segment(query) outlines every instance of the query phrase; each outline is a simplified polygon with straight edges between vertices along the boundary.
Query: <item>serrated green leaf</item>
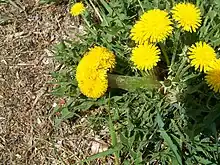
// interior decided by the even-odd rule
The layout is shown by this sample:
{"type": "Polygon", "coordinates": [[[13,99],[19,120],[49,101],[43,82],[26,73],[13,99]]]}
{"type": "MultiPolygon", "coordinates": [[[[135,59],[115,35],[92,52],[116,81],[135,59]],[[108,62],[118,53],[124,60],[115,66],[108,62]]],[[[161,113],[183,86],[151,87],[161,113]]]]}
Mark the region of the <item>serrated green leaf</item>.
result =
{"type": "Polygon", "coordinates": [[[75,109],[84,110],[89,110],[92,106],[96,105],[96,103],[92,101],[87,101],[83,102],[83,103],[79,105],[74,107],[75,109]]]}
{"type": "Polygon", "coordinates": [[[197,158],[198,163],[201,163],[203,165],[215,165],[217,164],[210,161],[207,159],[203,158],[199,156],[195,156],[196,160],[197,158]]]}

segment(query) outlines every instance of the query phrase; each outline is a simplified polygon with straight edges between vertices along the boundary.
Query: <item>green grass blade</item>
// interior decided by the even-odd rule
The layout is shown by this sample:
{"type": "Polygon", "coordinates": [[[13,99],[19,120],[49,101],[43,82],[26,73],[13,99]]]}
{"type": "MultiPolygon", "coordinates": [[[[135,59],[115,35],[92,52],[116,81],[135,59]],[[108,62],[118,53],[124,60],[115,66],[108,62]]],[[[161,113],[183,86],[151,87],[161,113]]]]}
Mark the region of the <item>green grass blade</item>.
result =
{"type": "Polygon", "coordinates": [[[93,155],[86,159],[80,162],[81,163],[89,162],[94,160],[100,158],[113,154],[119,150],[117,147],[116,148],[112,148],[100,153],[93,155]]]}
{"type": "Polygon", "coordinates": [[[175,145],[170,137],[163,128],[164,124],[162,120],[161,116],[158,111],[157,116],[157,118],[156,119],[158,124],[160,128],[160,133],[162,137],[167,144],[173,152],[179,164],[182,165],[182,160],[180,155],[179,155],[177,146],[175,145]]]}
{"type": "MultiPolygon", "coordinates": [[[[109,119],[108,123],[111,137],[113,147],[117,147],[117,143],[118,145],[117,140],[116,132],[114,128],[114,127],[110,114],[109,115],[109,119]]],[[[119,152],[117,151],[114,153],[115,157],[115,164],[118,165],[119,163],[119,152]]],[[[109,111],[110,109],[110,98],[108,103],[109,105],[108,104],[109,107],[109,111]]]]}
{"type": "Polygon", "coordinates": [[[172,141],[170,137],[165,131],[166,130],[162,130],[160,131],[161,135],[165,141],[171,149],[173,152],[179,164],[182,165],[182,161],[181,157],[178,153],[178,148],[177,147],[172,141]]]}
{"type": "Polygon", "coordinates": [[[116,134],[113,123],[112,122],[111,117],[109,117],[109,122],[108,123],[110,131],[111,138],[112,140],[112,144],[114,147],[117,146],[117,139],[116,134]]]}
{"type": "Polygon", "coordinates": [[[111,16],[113,11],[112,8],[105,2],[107,1],[101,0],[100,1],[105,8],[109,13],[111,16]]]}

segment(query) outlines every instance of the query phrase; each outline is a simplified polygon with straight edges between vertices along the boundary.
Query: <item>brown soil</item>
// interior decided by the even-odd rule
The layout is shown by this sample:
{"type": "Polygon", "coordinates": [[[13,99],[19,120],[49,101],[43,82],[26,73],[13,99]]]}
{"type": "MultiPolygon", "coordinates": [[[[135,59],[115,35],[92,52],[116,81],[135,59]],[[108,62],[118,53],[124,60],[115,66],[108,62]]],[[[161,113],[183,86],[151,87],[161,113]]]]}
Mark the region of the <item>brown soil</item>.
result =
{"type": "Polygon", "coordinates": [[[24,164],[73,164],[91,154],[90,151],[91,145],[95,135],[93,131],[88,126],[85,118],[80,119],[75,123],[71,125],[67,122],[63,122],[60,127],[56,129],[50,115],[53,109],[52,105],[57,101],[50,93],[52,86],[48,83],[51,79],[50,73],[58,66],[53,59],[53,55],[50,50],[54,44],[65,38],[72,38],[78,26],[76,22],[68,13],[68,4],[52,5],[39,5],[37,0],[26,0],[21,1],[15,0],[14,3],[4,4],[0,4],[0,97],[0,164],[13,164],[17,165],[24,164]]]}

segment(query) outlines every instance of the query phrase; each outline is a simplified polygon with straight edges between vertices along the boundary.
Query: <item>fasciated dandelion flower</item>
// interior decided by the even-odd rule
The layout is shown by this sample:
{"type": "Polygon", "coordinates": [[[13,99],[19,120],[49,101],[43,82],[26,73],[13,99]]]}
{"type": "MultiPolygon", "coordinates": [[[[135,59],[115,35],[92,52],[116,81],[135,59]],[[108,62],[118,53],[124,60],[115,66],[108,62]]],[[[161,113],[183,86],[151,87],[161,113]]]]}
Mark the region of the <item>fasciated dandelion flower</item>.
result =
{"type": "Polygon", "coordinates": [[[90,58],[92,57],[87,55],[83,57],[79,63],[76,70],[76,79],[78,83],[78,86],[80,90],[85,96],[93,98],[98,98],[102,96],[106,92],[108,85],[107,74],[107,70],[101,69],[97,69],[94,64],[93,62],[94,58],[90,58]]]}
{"type": "Polygon", "coordinates": [[[79,63],[76,70],[76,79],[78,83],[78,86],[81,92],[88,97],[94,98],[98,98],[102,96],[106,92],[108,87],[108,83],[107,72],[111,70],[115,67],[115,55],[110,51],[106,48],[97,46],[95,47],[90,49],[90,51],[86,53],[79,63]]]}
{"type": "Polygon", "coordinates": [[[71,15],[76,16],[80,15],[81,14],[85,11],[85,7],[83,3],[82,2],[78,2],[78,3],[73,4],[70,10],[71,15]]]}
{"type": "Polygon", "coordinates": [[[159,42],[164,40],[172,33],[172,29],[173,29],[171,20],[170,20],[167,12],[162,10],[157,9],[153,9],[146,12],[141,16],[140,20],[136,22],[136,23],[131,30],[131,36],[133,40],[137,43],[142,44],[147,41],[152,42],[159,42]]]}
{"type": "Polygon", "coordinates": [[[215,51],[211,46],[204,42],[200,42],[202,41],[196,43],[189,48],[189,54],[188,52],[189,57],[191,60],[191,65],[195,67],[195,69],[199,69],[201,73],[203,71],[205,72],[209,70],[210,66],[210,64],[216,60],[216,55],[215,51]]]}
{"type": "Polygon", "coordinates": [[[158,47],[156,45],[152,44],[146,42],[145,44],[137,46],[137,47],[132,50],[132,53],[131,60],[138,69],[143,70],[149,70],[156,66],[158,61],[160,61],[160,56],[159,58],[160,51],[158,47]]]}
{"type": "Polygon", "coordinates": [[[193,4],[189,3],[180,3],[176,5],[175,5],[171,12],[173,15],[174,20],[178,23],[178,27],[181,28],[179,27],[183,28],[184,31],[195,32],[200,27],[201,23],[201,13],[200,9],[193,4]]]}
{"type": "Polygon", "coordinates": [[[210,65],[210,69],[211,68],[207,73],[205,77],[207,83],[210,87],[212,89],[216,92],[220,92],[220,59],[217,60],[210,65]]]}

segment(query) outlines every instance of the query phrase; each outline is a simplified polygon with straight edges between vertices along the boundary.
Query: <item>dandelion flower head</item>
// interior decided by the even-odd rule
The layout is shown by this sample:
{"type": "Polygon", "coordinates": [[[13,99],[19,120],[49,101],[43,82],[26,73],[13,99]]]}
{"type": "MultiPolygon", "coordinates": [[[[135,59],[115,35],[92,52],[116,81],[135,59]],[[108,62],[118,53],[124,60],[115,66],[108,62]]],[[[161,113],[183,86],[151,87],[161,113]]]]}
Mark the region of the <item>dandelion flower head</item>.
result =
{"type": "Polygon", "coordinates": [[[91,69],[81,73],[82,72],[77,72],[77,74],[81,74],[80,77],[80,79],[78,79],[78,86],[81,92],[86,96],[92,98],[99,98],[104,95],[107,90],[108,86],[108,83],[107,74],[105,70],[95,70],[91,69]]]}
{"type": "Polygon", "coordinates": [[[136,67],[141,70],[149,70],[156,66],[158,61],[160,61],[160,56],[159,58],[160,51],[157,46],[153,45],[155,44],[150,44],[146,42],[144,45],[139,45],[138,47],[134,48],[132,52],[131,61],[133,61],[136,67]]]}
{"type": "Polygon", "coordinates": [[[146,12],[141,16],[140,20],[136,22],[136,23],[131,30],[131,36],[133,40],[137,43],[142,44],[146,41],[153,42],[159,42],[165,40],[172,32],[173,27],[171,26],[172,24],[171,20],[170,20],[167,12],[162,10],[157,9],[153,9],[146,12]]]}
{"type": "Polygon", "coordinates": [[[70,10],[71,15],[76,16],[80,15],[81,14],[85,11],[85,7],[83,3],[81,2],[80,2],[73,4],[73,5],[70,10]]]}
{"type": "Polygon", "coordinates": [[[177,21],[179,29],[181,27],[182,27],[184,31],[192,32],[196,32],[196,30],[200,27],[201,23],[201,13],[200,9],[193,4],[189,3],[180,3],[175,6],[174,7],[171,11],[173,15],[174,20],[177,21]]]}
{"type": "Polygon", "coordinates": [[[206,76],[205,77],[207,83],[210,87],[212,89],[216,92],[220,92],[220,66],[219,68],[220,64],[220,59],[217,60],[210,65],[211,69],[208,71],[206,76]]]}
{"type": "Polygon", "coordinates": [[[107,75],[107,71],[103,69],[97,69],[93,63],[93,58],[90,57],[92,56],[85,55],[79,63],[76,70],[76,79],[78,83],[78,86],[80,90],[85,96],[93,98],[98,98],[102,96],[106,92],[108,85],[107,75]]]}
{"type": "Polygon", "coordinates": [[[111,51],[104,47],[98,46],[93,47],[95,48],[90,49],[90,50],[87,55],[88,57],[89,55],[89,58],[93,59],[93,63],[97,66],[94,67],[97,67],[99,69],[112,70],[115,66],[116,63],[115,56],[111,51]]]}
{"type": "Polygon", "coordinates": [[[103,47],[99,47],[97,46],[95,47],[90,49],[90,51],[84,55],[84,56],[79,63],[76,70],[76,79],[78,83],[78,86],[81,92],[88,97],[94,98],[98,98],[102,96],[106,92],[108,87],[108,83],[107,72],[115,67],[115,57],[113,53],[107,49],[103,47]]]}
{"type": "Polygon", "coordinates": [[[199,67],[200,72],[204,71],[205,72],[209,70],[210,68],[210,64],[214,62],[216,59],[216,54],[214,49],[209,45],[204,42],[200,42],[202,41],[196,43],[189,48],[189,57],[192,61],[191,60],[191,65],[195,67],[195,69],[198,69],[199,67]]]}
{"type": "Polygon", "coordinates": [[[91,58],[93,57],[87,55],[86,53],[80,61],[77,67],[76,72],[76,79],[78,82],[79,83],[83,78],[84,80],[85,75],[87,74],[88,70],[98,70],[95,67],[95,62],[94,58],[91,58]]]}

